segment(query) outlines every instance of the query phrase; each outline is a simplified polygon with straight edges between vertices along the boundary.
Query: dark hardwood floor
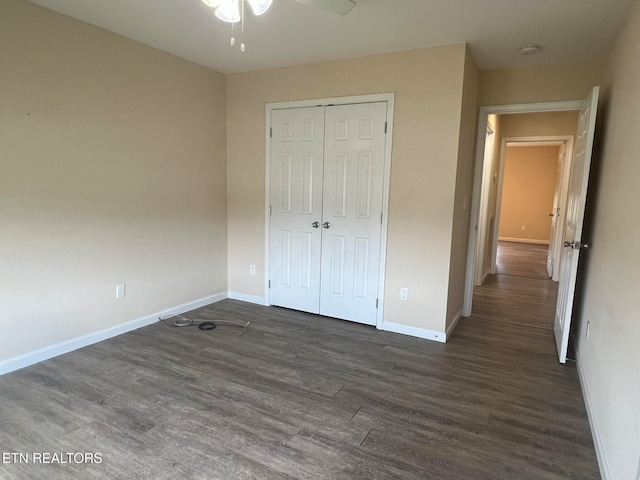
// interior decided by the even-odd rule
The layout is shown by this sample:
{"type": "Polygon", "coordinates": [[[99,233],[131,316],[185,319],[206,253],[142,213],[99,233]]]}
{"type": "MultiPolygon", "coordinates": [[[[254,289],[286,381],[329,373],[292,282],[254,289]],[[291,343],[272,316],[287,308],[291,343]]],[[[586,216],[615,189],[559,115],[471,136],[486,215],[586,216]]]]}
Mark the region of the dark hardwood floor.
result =
{"type": "Polygon", "coordinates": [[[548,246],[542,245],[508,242],[499,242],[496,266],[496,274],[488,277],[482,287],[474,289],[473,317],[522,325],[529,327],[547,330],[553,333],[553,324],[557,297],[558,283],[549,279],[546,270],[548,246]]]}
{"type": "Polygon", "coordinates": [[[498,252],[496,264],[496,270],[497,274],[521,276],[531,278],[537,278],[548,279],[546,265],[549,246],[542,244],[535,244],[499,241],[498,244],[498,252]]]}
{"type": "Polygon", "coordinates": [[[501,274],[476,292],[477,313],[461,322],[446,345],[317,316],[227,300],[191,313],[192,317],[252,322],[244,336],[230,326],[204,332],[192,327],[174,328],[159,323],[0,377],[0,447],[3,452],[101,452],[101,464],[50,464],[0,463],[0,478],[7,479],[479,479],[597,479],[599,474],[575,366],[557,364],[552,332],[546,326],[547,307],[555,294],[551,285],[543,286],[544,279],[501,274]]]}

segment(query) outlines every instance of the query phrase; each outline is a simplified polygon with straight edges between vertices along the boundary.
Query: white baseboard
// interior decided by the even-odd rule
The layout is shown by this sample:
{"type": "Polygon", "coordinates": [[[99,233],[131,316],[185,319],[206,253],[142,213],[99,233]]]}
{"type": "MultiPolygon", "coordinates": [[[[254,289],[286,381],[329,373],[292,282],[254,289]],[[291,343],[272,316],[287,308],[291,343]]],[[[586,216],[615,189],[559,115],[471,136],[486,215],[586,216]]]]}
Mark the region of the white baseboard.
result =
{"type": "Polygon", "coordinates": [[[462,316],[462,310],[459,310],[458,312],[449,326],[447,327],[446,332],[445,341],[449,338],[460,320],[462,316]]]}
{"type": "Polygon", "coordinates": [[[0,361],[0,375],[8,373],[34,364],[81,348],[131,331],[155,323],[162,317],[184,313],[222,300],[227,298],[226,291],[191,302],[180,305],[106,329],[52,345],[8,359],[0,361]]]}
{"type": "Polygon", "coordinates": [[[612,479],[607,459],[602,441],[601,433],[597,417],[594,411],[588,384],[580,359],[578,349],[576,349],[576,362],[579,380],[581,386],[586,408],[595,448],[598,463],[600,470],[601,476],[603,480],[608,480],[612,479]]]}
{"type": "Polygon", "coordinates": [[[228,291],[228,298],[245,302],[266,306],[268,306],[265,297],[250,295],[238,292],[228,291]]]}
{"type": "Polygon", "coordinates": [[[444,343],[446,343],[446,334],[442,332],[399,324],[383,321],[381,330],[412,336],[444,343]]]}
{"type": "Polygon", "coordinates": [[[523,243],[538,244],[542,244],[549,245],[549,240],[529,239],[522,238],[508,237],[499,237],[498,240],[501,241],[510,242],[523,243]]]}

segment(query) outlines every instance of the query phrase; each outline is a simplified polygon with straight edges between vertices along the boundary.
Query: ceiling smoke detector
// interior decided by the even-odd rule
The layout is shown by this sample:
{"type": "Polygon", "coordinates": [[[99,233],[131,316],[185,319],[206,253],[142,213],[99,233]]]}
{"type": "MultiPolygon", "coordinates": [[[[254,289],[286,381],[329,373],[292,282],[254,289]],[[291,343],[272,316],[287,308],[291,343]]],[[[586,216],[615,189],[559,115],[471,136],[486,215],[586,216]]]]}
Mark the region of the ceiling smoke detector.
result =
{"type": "Polygon", "coordinates": [[[521,55],[532,55],[538,53],[540,46],[536,44],[525,44],[527,45],[522,45],[519,50],[521,55]]]}

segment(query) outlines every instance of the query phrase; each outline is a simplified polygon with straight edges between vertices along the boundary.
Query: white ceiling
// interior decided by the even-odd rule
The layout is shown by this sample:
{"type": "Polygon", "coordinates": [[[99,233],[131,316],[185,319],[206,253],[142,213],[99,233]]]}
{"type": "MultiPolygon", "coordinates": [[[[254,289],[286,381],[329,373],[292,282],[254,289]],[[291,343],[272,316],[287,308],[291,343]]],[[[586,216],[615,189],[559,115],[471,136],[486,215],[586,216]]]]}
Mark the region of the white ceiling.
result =
{"type": "Polygon", "coordinates": [[[212,9],[199,0],[31,0],[32,2],[87,22],[224,73],[239,72],[428,47],[463,42],[467,42],[476,61],[482,70],[586,59],[606,54],[635,0],[356,0],[359,5],[346,16],[339,16],[289,0],[275,0],[270,10],[260,18],[246,12],[244,38],[247,50],[244,54],[229,45],[231,27],[216,18],[212,9]],[[540,53],[533,56],[521,56],[518,51],[519,45],[536,42],[541,45],[540,53]]]}

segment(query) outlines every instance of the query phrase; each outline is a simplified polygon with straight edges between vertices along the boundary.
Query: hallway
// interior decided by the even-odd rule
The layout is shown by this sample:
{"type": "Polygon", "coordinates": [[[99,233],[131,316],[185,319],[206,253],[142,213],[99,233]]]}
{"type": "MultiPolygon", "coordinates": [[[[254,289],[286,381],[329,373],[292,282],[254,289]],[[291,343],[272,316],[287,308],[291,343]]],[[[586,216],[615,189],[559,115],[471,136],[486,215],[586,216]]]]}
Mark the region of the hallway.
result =
{"type": "Polygon", "coordinates": [[[558,283],[549,279],[546,272],[547,245],[540,245],[509,242],[499,242],[498,250],[496,274],[489,276],[482,287],[475,287],[472,317],[524,326],[549,331],[553,341],[553,323],[557,297],[558,283]]]}
{"type": "MultiPolygon", "coordinates": [[[[509,242],[499,242],[496,273],[489,276],[482,287],[475,287],[472,316],[463,320],[448,341],[447,346],[464,348],[475,366],[474,373],[491,384],[496,396],[492,410],[490,423],[498,421],[503,427],[510,426],[500,434],[508,436],[511,429],[517,440],[535,448],[540,455],[539,459],[548,465],[571,464],[574,471],[555,476],[549,472],[541,478],[600,478],[594,449],[575,363],[559,364],[553,330],[558,284],[547,277],[546,262],[548,246],[509,242]],[[509,396],[498,400],[498,396],[508,392],[509,396]]],[[[520,478],[536,478],[534,474],[520,478]]]]}

